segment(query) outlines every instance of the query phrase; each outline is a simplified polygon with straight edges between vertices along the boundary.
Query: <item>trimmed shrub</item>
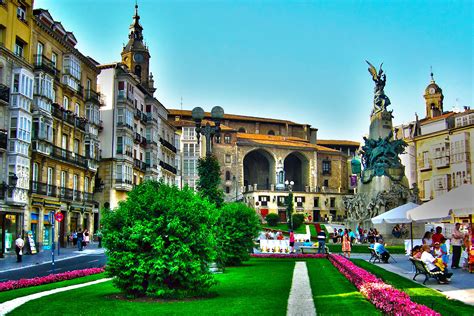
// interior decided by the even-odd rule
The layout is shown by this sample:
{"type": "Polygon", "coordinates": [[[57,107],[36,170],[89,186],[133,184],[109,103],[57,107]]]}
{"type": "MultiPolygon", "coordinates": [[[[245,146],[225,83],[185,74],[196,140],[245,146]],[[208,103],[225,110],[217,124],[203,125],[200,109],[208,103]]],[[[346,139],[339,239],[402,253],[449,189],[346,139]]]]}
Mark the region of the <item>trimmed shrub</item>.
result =
{"type": "Polygon", "coordinates": [[[293,214],[292,217],[292,221],[293,225],[292,229],[295,230],[297,229],[303,224],[304,220],[304,214],[293,214]]]}
{"type": "Polygon", "coordinates": [[[220,210],[220,215],[218,221],[218,232],[216,237],[216,241],[218,246],[218,253],[217,260],[220,265],[225,266],[232,266],[241,264],[242,262],[250,259],[249,251],[254,247],[253,241],[258,235],[261,228],[259,219],[255,211],[242,203],[230,203],[224,205],[220,210]]]}
{"type": "Polygon", "coordinates": [[[126,201],[120,202],[117,209],[104,212],[103,224],[103,241],[108,255],[107,270],[109,275],[115,277],[113,281],[115,285],[129,296],[173,297],[178,298],[205,294],[215,281],[209,270],[209,263],[215,259],[215,239],[212,228],[217,220],[218,213],[213,204],[197,195],[190,189],[179,190],[176,186],[168,186],[161,182],[147,181],[131,190],[126,201]]]}
{"type": "Polygon", "coordinates": [[[279,215],[274,213],[269,213],[265,218],[266,222],[267,220],[268,225],[272,227],[277,226],[280,221],[280,219],[279,215]]]}

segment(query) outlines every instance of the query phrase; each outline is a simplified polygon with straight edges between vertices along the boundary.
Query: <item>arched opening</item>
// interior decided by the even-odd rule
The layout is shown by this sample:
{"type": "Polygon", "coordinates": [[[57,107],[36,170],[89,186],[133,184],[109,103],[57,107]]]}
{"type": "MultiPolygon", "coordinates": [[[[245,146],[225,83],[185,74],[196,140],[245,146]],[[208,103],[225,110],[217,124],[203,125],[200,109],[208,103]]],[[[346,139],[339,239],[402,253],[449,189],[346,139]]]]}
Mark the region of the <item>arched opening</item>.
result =
{"type": "Polygon", "coordinates": [[[272,155],[268,152],[262,149],[258,149],[250,152],[245,156],[244,161],[244,184],[247,189],[249,185],[257,184],[257,190],[269,190],[271,185],[275,183],[275,161],[272,155]]]}
{"type": "Polygon", "coordinates": [[[284,161],[284,167],[286,179],[284,180],[294,181],[293,191],[304,191],[305,187],[309,185],[309,162],[307,158],[302,154],[298,152],[293,152],[286,157],[284,161]]]}
{"type": "Polygon", "coordinates": [[[231,180],[231,175],[230,171],[226,171],[225,174],[225,180],[227,181],[231,180]]]}
{"type": "Polygon", "coordinates": [[[273,130],[269,130],[267,134],[270,135],[275,135],[275,132],[273,130]]]}
{"type": "Polygon", "coordinates": [[[244,127],[240,127],[238,130],[239,133],[246,133],[246,129],[244,127]]]}
{"type": "Polygon", "coordinates": [[[141,74],[142,70],[140,65],[136,65],[135,68],[135,72],[134,70],[135,75],[136,75],[140,78],[141,78],[141,74]]]}

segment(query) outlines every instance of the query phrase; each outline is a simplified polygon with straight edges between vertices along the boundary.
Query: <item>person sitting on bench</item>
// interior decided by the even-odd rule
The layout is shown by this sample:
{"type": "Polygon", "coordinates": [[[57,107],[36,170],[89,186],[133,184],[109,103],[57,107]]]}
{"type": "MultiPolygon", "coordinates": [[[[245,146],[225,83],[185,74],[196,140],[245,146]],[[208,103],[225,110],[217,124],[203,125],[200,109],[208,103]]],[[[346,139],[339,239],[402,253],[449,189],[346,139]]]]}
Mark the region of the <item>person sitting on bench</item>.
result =
{"type": "Polygon", "coordinates": [[[442,271],[443,273],[438,277],[439,281],[439,283],[443,284],[447,284],[450,280],[449,279],[452,275],[452,273],[447,273],[446,269],[444,271],[440,269],[441,268],[435,265],[435,264],[437,260],[440,260],[438,258],[434,258],[432,254],[431,255],[431,250],[429,245],[426,244],[422,246],[422,248],[423,252],[421,256],[421,261],[423,261],[426,265],[430,272],[435,272],[442,271]]]}
{"type": "Polygon", "coordinates": [[[377,239],[374,245],[374,250],[379,254],[381,258],[384,263],[388,263],[390,256],[389,252],[387,251],[383,244],[383,239],[379,239],[378,241],[377,239]]]}

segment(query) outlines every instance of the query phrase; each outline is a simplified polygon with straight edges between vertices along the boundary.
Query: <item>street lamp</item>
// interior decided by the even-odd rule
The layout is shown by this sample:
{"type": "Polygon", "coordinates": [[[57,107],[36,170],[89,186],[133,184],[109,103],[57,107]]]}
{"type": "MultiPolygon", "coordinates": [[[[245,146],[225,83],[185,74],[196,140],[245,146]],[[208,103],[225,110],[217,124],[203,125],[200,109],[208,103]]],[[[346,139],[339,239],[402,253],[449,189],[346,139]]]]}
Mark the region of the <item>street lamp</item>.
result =
{"type": "Polygon", "coordinates": [[[234,174],[232,178],[235,188],[235,202],[237,202],[238,192],[237,183],[237,179],[235,175],[234,174]]]}
{"type": "Polygon", "coordinates": [[[204,110],[200,107],[195,107],[192,111],[192,117],[195,122],[196,126],[195,130],[197,139],[199,144],[201,133],[206,139],[206,158],[212,154],[211,146],[212,142],[214,136],[219,136],[220,132],[220,123],[224,116],[224,110],[219,106],[214,106],[211,111],[211,120],[216,124],[213,126],[211,126],[208,121],[205,126],[202,126],[202,119],[204,118],[205,114],[204,110]]]}

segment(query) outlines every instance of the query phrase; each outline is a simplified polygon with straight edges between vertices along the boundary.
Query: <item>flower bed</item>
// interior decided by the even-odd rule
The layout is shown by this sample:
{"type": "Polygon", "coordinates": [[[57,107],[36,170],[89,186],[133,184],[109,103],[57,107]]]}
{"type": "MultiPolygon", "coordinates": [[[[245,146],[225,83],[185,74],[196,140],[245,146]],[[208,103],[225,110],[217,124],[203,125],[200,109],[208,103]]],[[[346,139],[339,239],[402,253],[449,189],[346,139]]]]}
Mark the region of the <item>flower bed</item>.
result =
{"type": "Polygon", "coordinates": [[[104,268],[88,268],[90,269],[75,270],[67,272],[55,274],[51,274],[43,277],[37,277],[29,279],[12,280],[0,283],[0,292],[29,287],[35,286],[62,281],[73,279],[81,277],[100,273],[104,272],[104,268]]]}
{"type": "Polygon", "coordinates": [[[320,259],[323,258],[327,258],[327,255],[323,254],[302,254],[298,253],[298,254],[294,253],[296,254],[287,253],[289,254],[274,253],[270,253],[268,254],[251,254],[251,257],[260,258],[316,258],[320,259]]]}
{"type": "Polygon", "coordinates": [[[439,313],[423,305],[412,302],[409,296],[404,292],[400,291],[385,283],[374,275],[354,264],[349,260],[340,255],[329,255],[329,259],[336,268],[351,282],[356,286],[363,295],[379,309],[383,312],[390,315],[440,315],[439,313]]]}

